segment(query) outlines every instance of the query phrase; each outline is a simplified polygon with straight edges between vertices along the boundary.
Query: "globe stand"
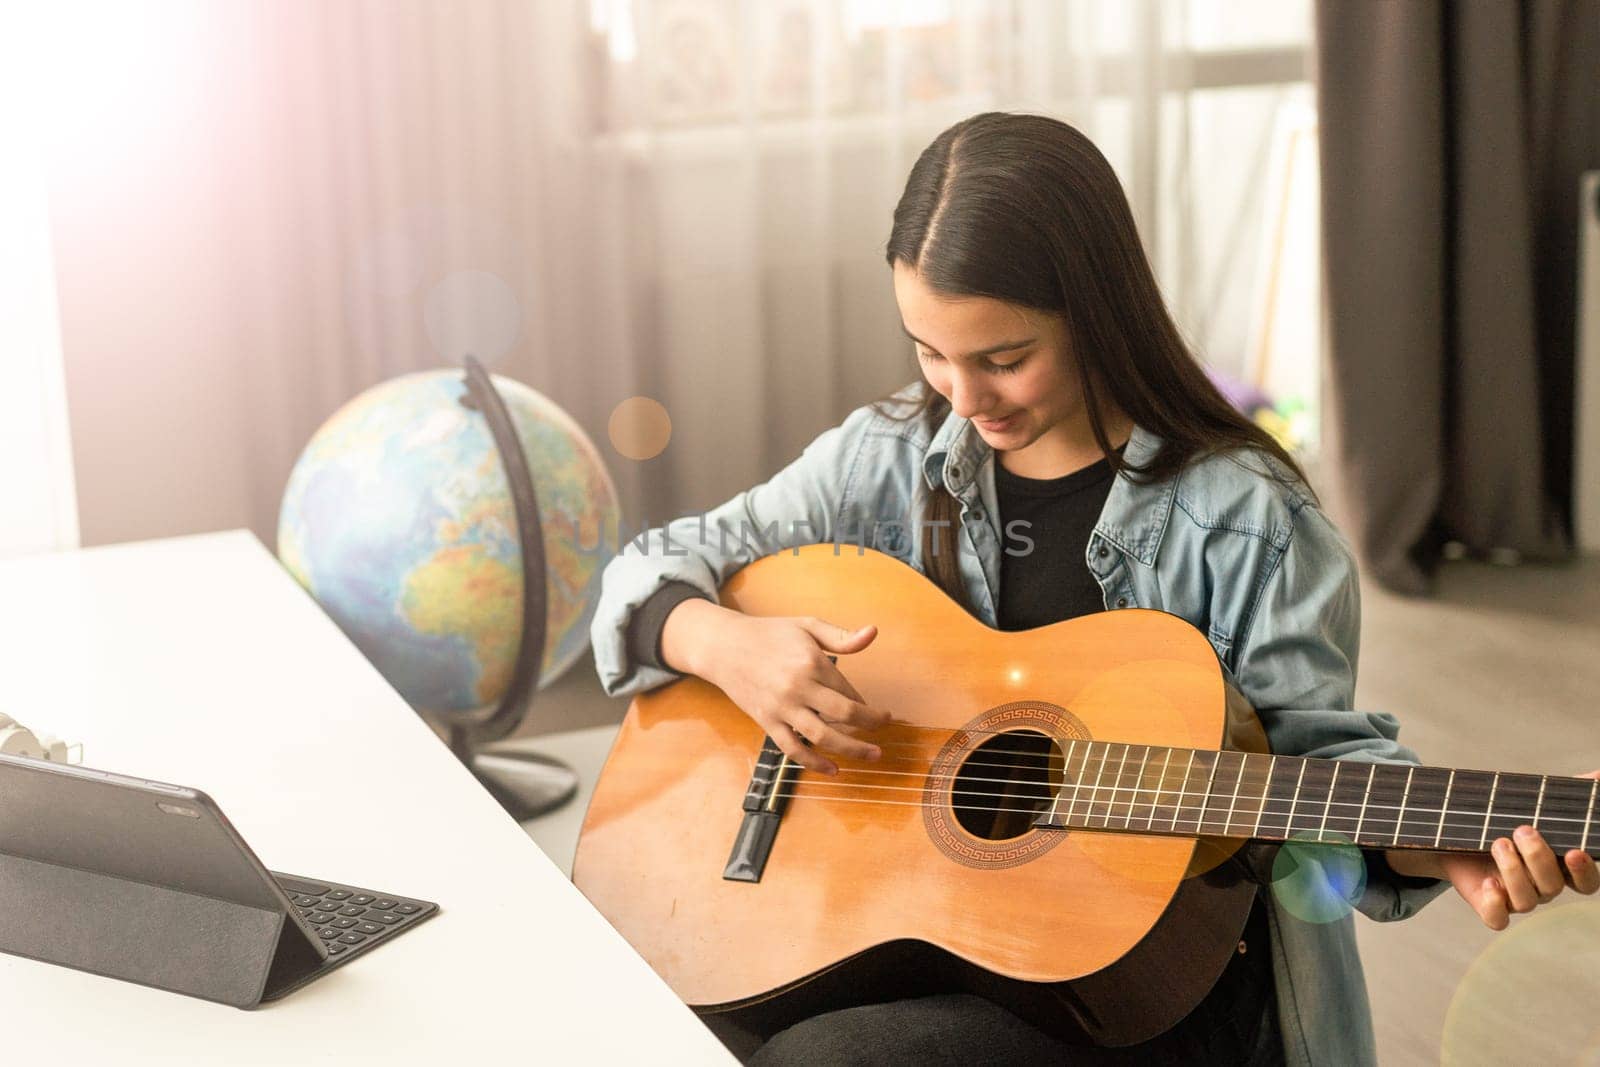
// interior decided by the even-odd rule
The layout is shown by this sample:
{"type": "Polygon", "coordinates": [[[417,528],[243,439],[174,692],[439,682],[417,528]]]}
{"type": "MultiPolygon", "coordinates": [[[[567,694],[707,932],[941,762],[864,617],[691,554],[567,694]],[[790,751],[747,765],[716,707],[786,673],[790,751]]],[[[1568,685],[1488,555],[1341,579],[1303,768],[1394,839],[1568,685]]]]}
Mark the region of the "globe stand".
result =
{"type": "Polygon", "coordinates": [[[519,822],[527,820],[560,808],[575,796],[579,782],[577,773],[568,765],[551,757],[534,752],[506,751],[476,751],[471,739],[470,728],[452,723],[447,725],[450,747],[491,795],[519,822]]]}
{"type": "Polygon", "coordinates": [[[480,362],[470,355],[464,357],[466,394],[459,399],[463,407],[483,413],[507,478],[514,510],[523,566],[523,605],[521,635],[511,683],[493,711],[481,718],[452,714],[443,718],[449,748],[469,769],[489,793],[519,822],[559,808],[577,794],[578,774],[558,760],[532,752],[483,751],[481,746],[507,737],[525,720],[543,661],[547,623],[546,570],[541,519],[532,478],[508,409],[480,362]]]}

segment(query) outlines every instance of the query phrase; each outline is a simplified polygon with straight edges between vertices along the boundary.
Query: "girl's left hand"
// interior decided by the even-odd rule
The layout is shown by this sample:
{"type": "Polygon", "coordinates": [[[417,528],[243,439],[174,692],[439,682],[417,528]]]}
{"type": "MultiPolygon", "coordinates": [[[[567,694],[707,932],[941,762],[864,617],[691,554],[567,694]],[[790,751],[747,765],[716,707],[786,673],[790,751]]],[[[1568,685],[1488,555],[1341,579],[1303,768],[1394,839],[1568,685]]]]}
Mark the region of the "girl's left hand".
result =
{"type": "MultiPolygon", "coordinates": [[[[1600,869],[1593,858],[1576,849],[1568,851],[1560,861],[1535,828],[1527,825],[1519,826],[1511,837],[1495,839],[1492,854],[1437,853],[1440,875],[1448,879],[1489,928],[1499,931],[1508,926],[1510,912],[1525,913],[1556,898],[1568,884],[1582,894],[1593,894],[1600,889],[1600,869]]],[[[1600,778],[1600,769],[1580,777],[1600,778]]]]}

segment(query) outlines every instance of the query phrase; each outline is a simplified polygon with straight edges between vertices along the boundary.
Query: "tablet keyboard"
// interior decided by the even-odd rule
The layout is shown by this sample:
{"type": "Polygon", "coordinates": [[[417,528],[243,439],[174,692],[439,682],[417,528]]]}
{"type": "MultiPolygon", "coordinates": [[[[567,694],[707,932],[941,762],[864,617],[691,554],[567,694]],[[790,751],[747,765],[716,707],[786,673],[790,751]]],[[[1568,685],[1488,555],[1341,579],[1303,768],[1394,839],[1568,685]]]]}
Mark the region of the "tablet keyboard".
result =
{"type": "Polygon", "coordinates": [[[438,910],[436,904],[333,883],[319,882],[273,872],[274,876],[300,914],[324,943],[331,957],[338,957],[385,941],[430,917],[438,910]]]}

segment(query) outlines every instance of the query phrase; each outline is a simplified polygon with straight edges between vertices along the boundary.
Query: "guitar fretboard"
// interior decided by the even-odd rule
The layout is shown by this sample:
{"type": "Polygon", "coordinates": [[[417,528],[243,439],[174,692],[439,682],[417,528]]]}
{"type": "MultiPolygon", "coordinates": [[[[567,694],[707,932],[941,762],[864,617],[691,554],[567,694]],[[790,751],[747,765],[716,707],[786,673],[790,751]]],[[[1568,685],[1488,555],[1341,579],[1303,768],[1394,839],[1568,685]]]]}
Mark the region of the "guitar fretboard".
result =
{"type": "Polygon", "coordinates": [[[1367,848],[1418,848],[1458,851],[1486,851],[1494,840],[1527,823],[1537,828],[1558,856],[1574,847],[1600,859],[1600,832],[1594,832],[1600,782],[1590,779],[1171,748],[1103,742],[1073,741],[1063,745],[1064,781],[1052,805],[1034,825],[1044,827],[1277,840],[1297,839],[1350,843],[1367,848]]]}

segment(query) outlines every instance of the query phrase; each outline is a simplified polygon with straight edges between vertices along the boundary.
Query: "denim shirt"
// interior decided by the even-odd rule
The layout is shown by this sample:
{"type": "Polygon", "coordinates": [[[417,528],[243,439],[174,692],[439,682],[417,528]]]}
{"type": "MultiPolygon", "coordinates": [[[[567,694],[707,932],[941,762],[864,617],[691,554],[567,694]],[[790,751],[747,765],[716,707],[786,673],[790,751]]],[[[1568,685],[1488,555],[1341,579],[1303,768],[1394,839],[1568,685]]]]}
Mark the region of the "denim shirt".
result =
{"type": "MultiPolygon", "coordinates": [[[[1170,480],[1142,486],[1125,474],[1117,476],[1086,549],[1086,563],[1103,590],[1106,609],[1150,607],[1183,617],[1207,636],[1228,678],[1254,706],[1274,753],[1375,762],[1416,761],[1413,752],[1397,743],[1398,724],[1391,714],[1353,710],[1360,622],[1357,568],[1348,546],[1317,505],[1271,457],[1255,451],[1200,458],[1170,480]]],[[[718,587],[743,565],[786,548],[833,541],[878,548],[923,571],[915,522],[931,489],[942,484],[960,503],[958,563],[970,606],[987,625],[995,627],[1001,555],[1010,542],[997,514],[993,452],[967,420],[950,414],[932,434],[921,419],[897,421],[866,405],[820,436],[774,477],[701,516],[683,517],[628,543],[606,567],[591,632],[597,671],[607,694],[623,697],[678,678],[668,670],[628,662],[624,635],[632,612],[668,581],[687,581],[715,601],[718,587]]],[[[1359,1064],[1376,1060],[1370,1011],[1350,913],[1323,924],[1299,918],[1269,894],[1276,999],[1286,1059],[1291,1064],[1359,1064]]],[[[1403,878],[1373,862],[1356,909],[1381,922],[1406,918],[1443,890],[1446,883],[1403,878]]],[[[1126,462],[1141,466],[1159,450],[1160,439],[1136,426],[1124,452],[1126,462]]],[[[1313,881],[1337,884],[1301,852],[1313,881]]]]}

